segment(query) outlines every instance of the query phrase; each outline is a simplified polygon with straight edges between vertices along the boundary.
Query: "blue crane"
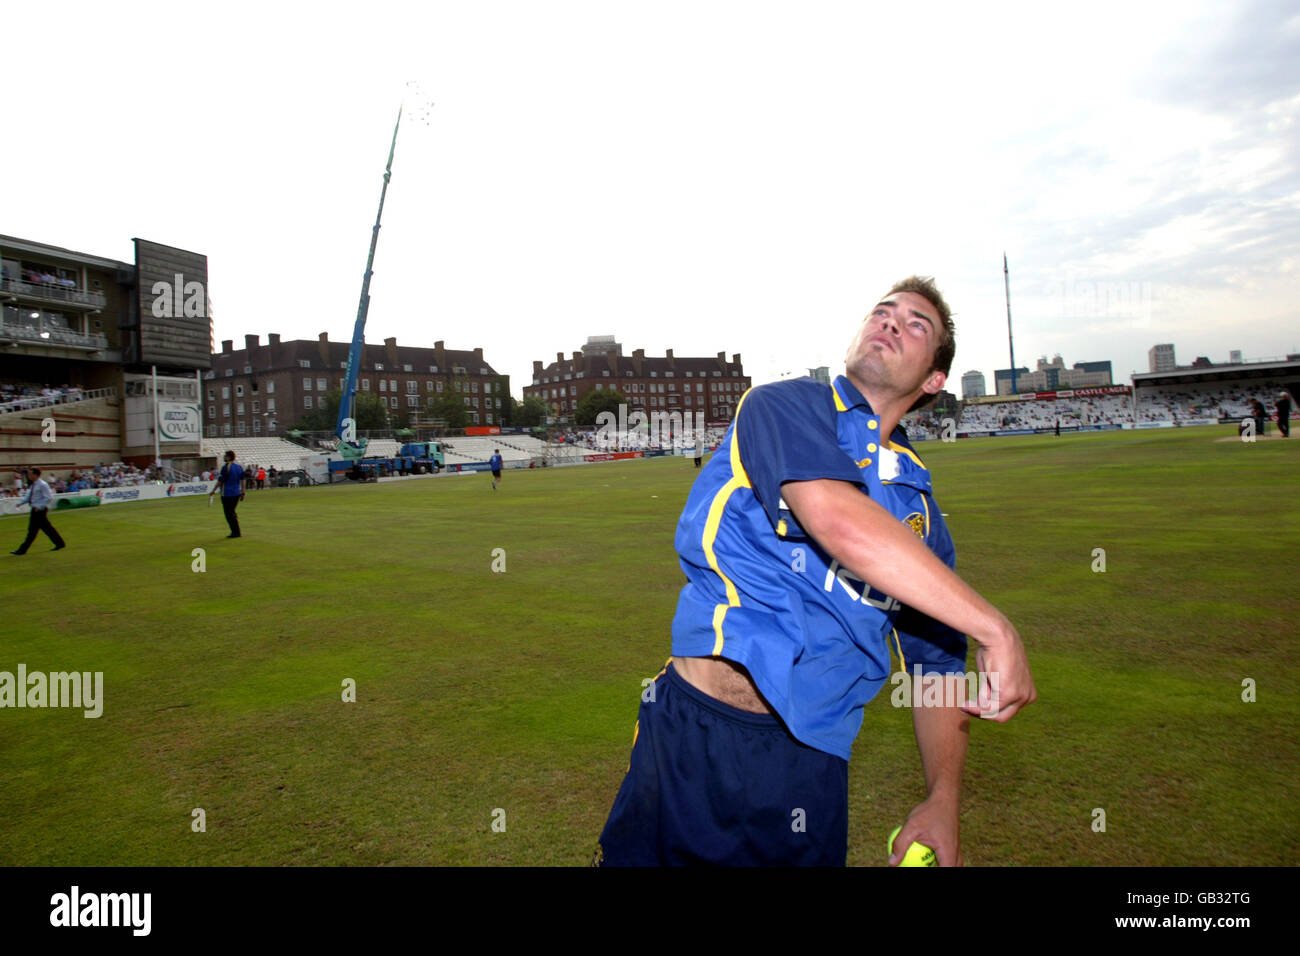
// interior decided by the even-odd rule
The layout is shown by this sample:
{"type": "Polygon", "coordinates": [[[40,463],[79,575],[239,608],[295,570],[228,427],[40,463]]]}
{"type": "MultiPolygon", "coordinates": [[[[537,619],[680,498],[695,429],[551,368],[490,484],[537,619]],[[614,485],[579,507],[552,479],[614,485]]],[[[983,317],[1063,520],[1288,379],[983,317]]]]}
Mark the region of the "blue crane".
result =
{"type": "Polygon", "coordinates": [[[397,135],[402,115],[400,106],[383,180],[376,221],[372,233],[367,261],[347,364],[345,384],[340,398],[337,424],[335,433],[338,440],[337,452],[345,459],[359,459],[365,456],[367,440],[356,436],[355,413],[355,398],[364,340],[364,333],[370,299],[369,288],[385,198],[390,179],[397,135]]]}

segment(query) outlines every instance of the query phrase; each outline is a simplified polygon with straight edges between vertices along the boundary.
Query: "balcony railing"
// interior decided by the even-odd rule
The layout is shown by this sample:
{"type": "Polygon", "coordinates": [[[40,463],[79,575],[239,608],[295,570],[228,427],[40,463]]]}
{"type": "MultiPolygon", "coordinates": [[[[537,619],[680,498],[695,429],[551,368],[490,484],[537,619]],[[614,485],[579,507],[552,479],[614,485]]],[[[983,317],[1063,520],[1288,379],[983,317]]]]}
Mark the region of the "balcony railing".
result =
{"type": "Polygon", "coordinates": [[[109,345],[107,336],[101,333],[80,333],[46,321],[42,318],[24,320],[17,323],[0,319],[0,340],[6,340],[77,349],[87,351],[98,351],[107,350],[109,345]]]}
{"type": "Polygon", "coordinates": [[[103,310],[107,303],[107,298],[103,293],[83,290],[76,288],[75,284],[69,285],[61,283],[35,283],[13,278],[2,278],[0,282],[0,291],[9,296],[68,306],[86,311],[103,310]]]}
{"type": "Polygon", "coordinates": [[[118,391],[115,386],[89,390],[74,389],[47,396],[35,395],[19,397],[0,404],[0,413],[25,410],[81,401],[116,397],[118,391]]]}

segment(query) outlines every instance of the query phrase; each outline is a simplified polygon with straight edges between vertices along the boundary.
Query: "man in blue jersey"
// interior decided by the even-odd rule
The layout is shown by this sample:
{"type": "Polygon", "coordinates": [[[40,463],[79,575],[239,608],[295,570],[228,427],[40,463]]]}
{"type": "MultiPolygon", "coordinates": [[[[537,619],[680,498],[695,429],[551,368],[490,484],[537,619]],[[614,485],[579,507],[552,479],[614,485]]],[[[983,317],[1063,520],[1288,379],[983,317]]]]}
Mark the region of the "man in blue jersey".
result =
{"type": "Polygon", "coordinates": [[[501,479],[502,465],[502,457],[498,449],[494,449],[494,454],[489,458],[489,463],[493,478],[492,485],[493,490],[496,490],[501,479]]]}
{"type": "Polygon", "coordinates": [[[222,493],[222,502],[224,514],[230,529],[229,538],[238,538],[242,536],[236,513],[237,505],[246,497],[242,486],[245,473],[243,468],[235,462],[236,456],[235,451],[227,450],[224,456],[225,462],[218,476],[216,483],[210,492],[210,499],[220,489],[222,493]]]}
{"type": "Polygon", "coordinates": [[[970,715],[1004,723],[1037,697],[1022,643],[1011,622],[954,574],[955,553],[925,467],[897,423],[942,390],[955,352],[951,312],[931,280],[912,277],[896,284],[862,322],[848,350],[845,373],[828,388],[808,378],[752,388],[742,399],[728,434],[692,488],[674,541],[687,579],[673,623],[672,659],[642,697],[630,765],[602,834],[596,861],[605,865],[758,864],[844,865],[847,853],[847,764],[866,704],[889,677],[891,641],[909,674],[964,674],[968,636],[978,644],[977,666],[985,676],[978,699],[955,706],[913,707],[913,721],[929,796],[907,816],[889,862],[896,865],[913,841],[933,847],[941,865],[960,865],[959,798],[970,715]]]}

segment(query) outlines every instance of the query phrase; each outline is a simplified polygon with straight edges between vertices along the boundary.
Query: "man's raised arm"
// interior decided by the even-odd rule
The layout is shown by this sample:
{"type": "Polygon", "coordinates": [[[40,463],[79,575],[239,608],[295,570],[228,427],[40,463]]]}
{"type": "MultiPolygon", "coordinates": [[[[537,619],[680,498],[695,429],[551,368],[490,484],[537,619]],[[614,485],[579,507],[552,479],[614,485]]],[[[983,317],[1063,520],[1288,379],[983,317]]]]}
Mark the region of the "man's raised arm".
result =
{"type": "Polygon", "coordinates": [[[782,495],[804,530],[844,567],[880,591],[964,633],[978,643],[977,664],[981,672],[998,675],[995,683],[981,682],[980,700],[963,706],[966,712],[1004,723],[1037,697],[1021,639],[1009,620],[937,558],[913,532],[849,482],[821,479],[787,482],[781,486],[782,495]]]}

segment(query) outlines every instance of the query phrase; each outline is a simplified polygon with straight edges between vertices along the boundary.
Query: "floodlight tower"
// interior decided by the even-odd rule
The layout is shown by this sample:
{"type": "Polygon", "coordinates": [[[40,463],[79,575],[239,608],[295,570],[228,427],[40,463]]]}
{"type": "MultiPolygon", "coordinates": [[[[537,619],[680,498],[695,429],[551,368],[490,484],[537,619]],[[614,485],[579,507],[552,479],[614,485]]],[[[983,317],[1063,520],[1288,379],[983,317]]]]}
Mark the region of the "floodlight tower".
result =
{"type": "Polygon", "coordinates": [[[1008,336],[1010,355],[1011,387],[1011,395],[1016,394],[1016,367],[1014,357],[1014,347],[1012,335],[1012,325],[1009,295],[1009,269],[1006,254],[1004,250],[1004,277],[1006,297],[1008,336]]]}

